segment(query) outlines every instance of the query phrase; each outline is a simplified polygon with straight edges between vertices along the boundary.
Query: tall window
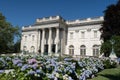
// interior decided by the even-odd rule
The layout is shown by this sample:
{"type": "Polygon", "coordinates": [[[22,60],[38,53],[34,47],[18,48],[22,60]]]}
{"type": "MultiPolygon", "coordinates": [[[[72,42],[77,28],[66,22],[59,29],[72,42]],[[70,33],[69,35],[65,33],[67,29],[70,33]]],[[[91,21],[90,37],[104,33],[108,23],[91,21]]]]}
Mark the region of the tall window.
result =
{"type": "Polygon", "coordinates": [[[81,45],[80,48],[80,55],[85,56],[86,54],[86,46],[85,45],[81,45]]]}
{"type": "Polygon", "coordinates": [[[82,31],[81,34],[81,38],[85,38],[85,32],[82,31]]]}
{"type": "Polygon", "coordinates": [[[74,54],[74,47],[75,46],[71,45],[69,47],[69,55],[73,56],[74,54]]]}
{"type": "Polygon", "coordinates": [[[35,36],[33,34],[32,37],[32,41],[34,41],[35,36]]]}
{"type": "Polygon", "coordinates": [[[27,41],[27,36],[25,36],[25,41],[27,41]]]}
{"type": "Polygon", "coordinates": [[[94,38],[97,38],[97,31],[94,31],[94,38]]]}
{"type": "Polygon", "coordinates": [[[93,56],[99,56],[99,46],[98,45],[94,45],[93,48],[93,56]]]}
{"type": "Polygon", "coordinates": [[[70,39],[73,39],[73,32],[70,32],[70,39]]]}

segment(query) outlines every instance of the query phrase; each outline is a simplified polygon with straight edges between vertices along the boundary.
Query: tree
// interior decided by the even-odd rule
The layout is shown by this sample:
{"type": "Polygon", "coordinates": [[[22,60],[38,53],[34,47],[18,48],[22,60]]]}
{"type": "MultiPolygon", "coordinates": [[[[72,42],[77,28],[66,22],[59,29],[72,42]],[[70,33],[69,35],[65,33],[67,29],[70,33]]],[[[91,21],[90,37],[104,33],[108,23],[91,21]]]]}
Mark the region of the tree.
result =
{"type": "Polygon", "coordinates": [[[14,45],[14,52],[16,53],[20,52],[20,40],[18,40],[14,45]]]}
{"type": "Polygon", "coordinates": [[[0,13],[0,53],[9,53],[14,52],[14,37],[18,35],[19,33],[19,32],[18,29],[19,31],[18,27],[14,27],[8,22],[6,20],[5,16],[2,15],[2,13],[0,13]]]}
{"type": "Polygon", "coordinates": [[[104,41],[110,40],[113,35],[120,36],[120,0],[119,0],[117,4],[113,4],[107,7],[107,9],[103,12],[105,13],[104,17],[104,21],[100,30],[102,32],[101,37],[104,41]]]}
{"type": "Polygon", "coordinates": [[[21,33],[20,28],[18,28],[18,32],[15,37],[16,37],[16,42],[14,44],[14,53],[19,53],[20,51],[21,38],[21,33]]]}
{"type": "Polygon", "coordinates": [[[110,39],[115,39],[117,44],[115,44],[114,48],[115,46],[115,51],[117,56],[120,57],[120,50],[118,46],[120,46],[118,42],[120,38],[119,39],[120,33],[120,0],[116,3],[118,4],[113,4],[108,6],[106,10],[104,12],[104,20],[101,28],[100,29],[100,30],[102,34],[101,35],[101,39],[103,39],[104,43],[102,43],[101,49],[101,53],[104,53],[105,56],[109,56],[109,55],[111,51],[110,42],[109,44],[110,39]]]}

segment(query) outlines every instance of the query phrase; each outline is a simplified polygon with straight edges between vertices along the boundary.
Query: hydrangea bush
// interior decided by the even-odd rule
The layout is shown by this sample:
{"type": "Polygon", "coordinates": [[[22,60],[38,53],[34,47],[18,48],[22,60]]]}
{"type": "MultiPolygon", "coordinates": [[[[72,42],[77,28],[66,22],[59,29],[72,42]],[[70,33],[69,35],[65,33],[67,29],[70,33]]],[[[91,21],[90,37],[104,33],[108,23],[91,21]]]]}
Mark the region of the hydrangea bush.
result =
{"type": "Polygon", "coordinates": [[[87,78],[91,78],[95,76],[98,72],[106,68],[111,68],[116,66],[116,62],[108,58],[107,59],[95,58],[83,58],[79,59],[69,58],[65,58],[61,61],[60,62],[58,57],[43,56],[29,55],[27,56],[1,56],[0,59],[0,74],[1,80],[34,80],[86,80],[87,78]],[[3,76],[5,77],[3,79],[2,75],[3,76]]]}

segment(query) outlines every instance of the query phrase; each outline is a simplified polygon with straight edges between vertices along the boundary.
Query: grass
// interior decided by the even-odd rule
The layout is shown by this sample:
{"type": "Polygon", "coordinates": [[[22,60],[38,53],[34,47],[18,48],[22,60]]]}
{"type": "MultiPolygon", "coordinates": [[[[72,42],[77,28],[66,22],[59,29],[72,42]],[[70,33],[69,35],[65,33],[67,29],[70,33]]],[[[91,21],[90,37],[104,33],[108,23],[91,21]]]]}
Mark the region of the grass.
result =
{"type": "Polygon", "coordinates": [[[97,74],[97,77],[96,77],[92,79],[87,79],[90,80],[120,80],[120,65],[116,68],[106,69],[102,71],[97,74]]]}

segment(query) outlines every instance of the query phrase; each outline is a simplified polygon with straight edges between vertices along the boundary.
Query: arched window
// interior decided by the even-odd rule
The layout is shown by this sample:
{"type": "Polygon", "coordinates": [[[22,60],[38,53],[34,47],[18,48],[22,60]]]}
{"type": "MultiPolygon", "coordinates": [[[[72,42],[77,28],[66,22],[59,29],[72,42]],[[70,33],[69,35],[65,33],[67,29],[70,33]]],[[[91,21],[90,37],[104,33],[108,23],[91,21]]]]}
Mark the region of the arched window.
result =
{"type": "Polygon", "coordinates": [[[74,54],[74,47],[75,46],[71,45],[69,47],[69,55],[73,56],[74,54]]]}
{"type": "Polygon", "coordinates": [[[80,48],[80,55],[85,56],[86,54],[86,46],[85,45],[81,45],[80,48]]]}
{"type": "Polygon", "coordinates": [[[23,51],[27,51],[27,47],[25,46],[23,46],[23,51]]]}
{"type": "Polygon", "coordinates": [[[99,56],[99,47],[100,49],[99,45],[93,45],[93,56],[99,56]]]}
{"type": "Polygon", "coordinates": [[[35,47],[33,46],[31,46],[31,52],[35,52],[35,47]]]}

